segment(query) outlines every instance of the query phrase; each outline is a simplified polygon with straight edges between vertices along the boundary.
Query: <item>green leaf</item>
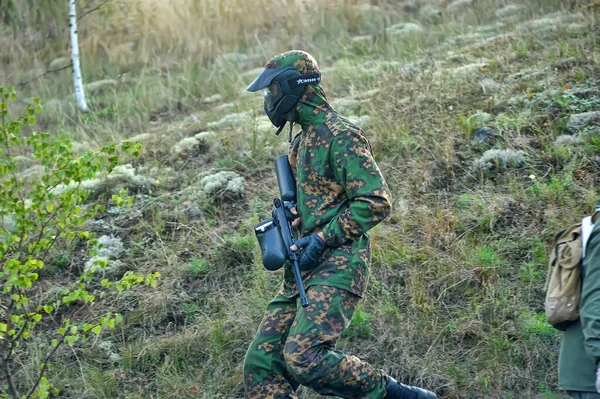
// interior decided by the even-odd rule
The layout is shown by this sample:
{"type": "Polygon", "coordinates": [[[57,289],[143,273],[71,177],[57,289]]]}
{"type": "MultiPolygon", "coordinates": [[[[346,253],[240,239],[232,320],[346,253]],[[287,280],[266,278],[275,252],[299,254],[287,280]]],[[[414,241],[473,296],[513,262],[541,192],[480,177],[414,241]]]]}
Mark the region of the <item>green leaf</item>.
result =
{"type": "Polygon", "coordinates": [[[106,288],[110,288],[114,285],[113,284],[110,280],[106,279],[102,279],[104,280],[101,280],[101,286],[106,288]]]}
{"type": "Polygon", "coordinates": [[[123,198],[122,198],[116,194],[113,194],[111,199],[117,206],[121,206],[122,205],[124,201],[123,198]]]}
{"type": "Polygon", "coordinates": [[[96,334],[97,335],[99,335],[101,333],[102,329],[103,328],[99,325],[96,326],[92,328],[92,332],[96,334]]]}

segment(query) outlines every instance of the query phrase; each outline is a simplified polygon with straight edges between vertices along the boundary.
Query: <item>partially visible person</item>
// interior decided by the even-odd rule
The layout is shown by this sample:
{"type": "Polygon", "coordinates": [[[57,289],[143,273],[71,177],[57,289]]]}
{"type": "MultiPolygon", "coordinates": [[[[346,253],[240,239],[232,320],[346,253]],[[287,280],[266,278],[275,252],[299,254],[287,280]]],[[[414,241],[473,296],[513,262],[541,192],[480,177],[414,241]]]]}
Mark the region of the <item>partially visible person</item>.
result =
{"type": "MultiPolygon", "coordinates": [[[[565,331],[561,344],[558,372],[560,389],[566,391],[572,398],[581,399],[600,399],[600,212],[596,212],[592,219],[594,225],[585,247],[585,254],[582,271],[582,287],[580,309],[580,318],[571,324],[565,331]]],[[[596,208],[600,206],[600,201],[596,208]]]]}

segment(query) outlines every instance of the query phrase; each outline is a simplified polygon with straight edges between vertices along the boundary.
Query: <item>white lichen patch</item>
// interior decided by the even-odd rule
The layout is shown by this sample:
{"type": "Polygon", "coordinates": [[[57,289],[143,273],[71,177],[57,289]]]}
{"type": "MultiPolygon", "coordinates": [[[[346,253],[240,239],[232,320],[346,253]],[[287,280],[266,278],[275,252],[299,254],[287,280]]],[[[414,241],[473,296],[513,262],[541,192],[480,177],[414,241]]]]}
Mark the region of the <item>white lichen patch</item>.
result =
{"type": "Polygon", "coordinates": [[[245,187],[245,179],[238,174],[232,171],[222,171],[215,174],[209,175],[203,178],[200,183],[203,192],[208,195],[220,195],[229,193],[239,197],[243,196],[245,187]]]}
{"type": "Polygon", "coordinates": [[[113,171],[107,175],[92,179],[90,179],[79,182],[72,181],[72,183],[59,185],[53,189],[53,193],[58,195],[67,191],[77,189],[77,188],[87,190],[93,191],[99,188],[103,184],[115,180],[123,180],[135,186],[143,186],[147,184],[154,184],[153,179],[137,174],[135,168],[130,164],[126,164],[124,165],[119,165],[113,169],[113,171]]]}
{"type": "Polygon", "coordinates": [[[193,137],[200,141],[212,142],[216,137],[216,133],[212,131],[203,131],[198,133],[193,137]]]}
{"type": "Polygon", "coordinates": [[[194,150],[200,143],[200,141],[194,137],[186,137],[180,141],[173,147],[171,151],[175,154],[179,154],[184,152],[188,152],[194,150]]]}
{"type": "Polygon", "coordinates": [[[386,32],[390,35],[396,37],[403,38],[422,33],[424,30],[422,26],[418,24],[414,23],[406,22],[408,23],[402,23],[396,24],[386,28],[386,32]]]}
{"type": "Polygon", "coordinates": [[[580,133],[586,126],[600,126],[600,111],[592,111],[588,112],[571,115],[567,123],[566,128],[570,133],[576,134],[580,133]]]}
{"type": "Polygon", "coordinates": [[[107,341],[101,341],[98,345],[99,349],[103,352],[105,357],[110,361],[113,363],[117,363],[121,360],[120,356],[117,352],[117,349],[113,342],[107,341]]]}
{"type": "Polygon", "coordinates": [[[580,139],[578,136],[566,135],[559,135],[555,140],[554,146],[558,147],[565,146],[570,146],[578,144],[582,141],[580,139]]]}
{"type": "Polygon", "coordinates": [[[251,120],[253,112],[251,111],[245,111],[247,112],[236,113],[232,113],[227,115],[218,121],[210,122],[206,125],[209,129],[218,130],[232,128],[236,127],[240,125],[247,124],[251,120]]]}
{"type": "Polygon", "coordinates": [[[452,71],[453,74],[458,75],[472,75],[479,72],[484,68],[487,66],[487,62],[479,62],[477,63],[476,63],[465,65],[458,67],[453,70],[452,71]]]}
{"type": "Polygon", "coordinates": [[[517,151],[510,149],[492,149],[487,151],[478,159],[473,163],[473,167],[478,170],[484,171],[488,171],[496,169],[505,169],[511,167],[517,168],[522,166],[525,160],[526,153],[523,151],[517,151]]]}
{"type": "Polygon", "coordinates": [[[203,103],[208,104],[214,103],[217,102],[222,101],[224,97],[223,96],[223,95],[218,93],[213,95],[212,95],[202,100],[203,103]]]}
{"type": "Polygon", "coordinates": [[[181,127],[185,127],[185,126],[201,122],[202,120],[202,116],[199,114],[196,113],[189,115],[185,118],[183,120],[180,126],[181,127]]]}
{"type": "Polygon", "coordinates": [[[106,235],[104,235],[100,237],[99,236],[96,248],[96,255],[87,260],[84,266],[84,272],[96,271],[101,268],[102,263],[107,265],[103,270],[106,273],[111,273],[116,271],[122,267],[123,263],[117,259],[124,251],[124,246],[122,240],[117,237],[106,235]]]}
{"type": "Polygon", "coordinates": [[[179,141],[170,151],[174,154],[191,153],[196,151],[210,146],[214,140],[215,136],[215,133],[211,131],[203,131],[191,137],[187,137],[179,141]]]}
{"type": "Polygon", "coordinates": [[[527,21],[517,25],[517,31],[536,33],[544,33],[556,30],[560,28],[565,28],[572,24],[580,25],[586,18],[580,13],[552,13],[540,18],[527,21]]]}

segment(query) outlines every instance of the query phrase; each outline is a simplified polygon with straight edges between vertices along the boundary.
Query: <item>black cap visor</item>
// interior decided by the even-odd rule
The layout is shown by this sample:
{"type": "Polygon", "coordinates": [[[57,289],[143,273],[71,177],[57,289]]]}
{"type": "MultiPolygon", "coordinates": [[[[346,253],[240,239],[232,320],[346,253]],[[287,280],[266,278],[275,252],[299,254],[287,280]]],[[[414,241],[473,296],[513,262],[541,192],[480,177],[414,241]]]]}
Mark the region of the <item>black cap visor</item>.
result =
{"type": "Polygon", "coordinates": [[[248,86],[246,90],[250,92],[256,92],[270,85],[273,80],[282,73],[289,70],[296,70],[292,67],[287,67],[289,68],[275,69],[269,68],[265,68],[259,76],[248,86]]]}

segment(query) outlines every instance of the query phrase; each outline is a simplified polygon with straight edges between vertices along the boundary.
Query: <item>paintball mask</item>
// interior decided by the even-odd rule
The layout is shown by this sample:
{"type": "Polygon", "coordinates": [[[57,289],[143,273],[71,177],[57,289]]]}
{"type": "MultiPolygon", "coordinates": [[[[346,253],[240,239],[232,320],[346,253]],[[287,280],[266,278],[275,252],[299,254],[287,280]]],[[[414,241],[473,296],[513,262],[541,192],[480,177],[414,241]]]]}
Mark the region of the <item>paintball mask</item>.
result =
{"type": "Polygon", "coordinates": [[[279,134],[287,121],[287,116],[293,109],[302,95],[307,85],[314,85],[319,83],[321,79],[321,75],[319,72],[307,75],[303,75],[293,67],[288,67],[283,69],[265,68],[261,74],[248,86],[247,90],[251,92],[262,90],[264,98],[264,109],[271,122],[274,126],[279,128],[276,134],[279,134]]]}

